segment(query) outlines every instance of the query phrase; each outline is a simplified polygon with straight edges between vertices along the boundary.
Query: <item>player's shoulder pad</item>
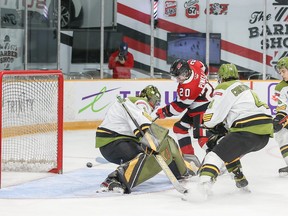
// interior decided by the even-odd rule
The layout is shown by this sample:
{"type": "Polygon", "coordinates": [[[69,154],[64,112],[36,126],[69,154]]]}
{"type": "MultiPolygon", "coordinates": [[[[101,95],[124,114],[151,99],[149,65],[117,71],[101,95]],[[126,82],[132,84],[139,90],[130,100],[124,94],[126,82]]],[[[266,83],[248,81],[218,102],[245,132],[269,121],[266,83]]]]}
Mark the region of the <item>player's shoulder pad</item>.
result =
{"type": "Polygon", "coordinates": [[[220,89],[225,90],[235,83],[240,81],[234,80],[230,81],[229,81],[221,83],[220,84],[216,86],[215,90],[219,90],[220,89]]]}
{"type": "Polygon", "coordinates": [[[275,87],[275,90],[280,92],[284,87],[288,87],[288,83],[285,81],[284,80],[280,81],[275,87]]]}

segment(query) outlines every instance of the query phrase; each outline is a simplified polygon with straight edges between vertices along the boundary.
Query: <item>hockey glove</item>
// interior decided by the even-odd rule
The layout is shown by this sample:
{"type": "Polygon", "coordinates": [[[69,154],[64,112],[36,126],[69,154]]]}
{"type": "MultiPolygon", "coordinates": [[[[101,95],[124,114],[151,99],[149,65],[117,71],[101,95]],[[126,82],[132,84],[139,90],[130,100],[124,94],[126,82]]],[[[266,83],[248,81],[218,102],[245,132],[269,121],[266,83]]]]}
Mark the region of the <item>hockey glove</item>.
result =
{"type": "Polygon", "coordinates": [[[215,135],[211,135],[206,143],[207,148],[206,153],[207,153],[213,150],[213,149],[218,143],[218,141],[225,135],[213,134],[215,135]]]}
{"type": "Polygon", "coordinates": [[[275,133],[279,132],[284,126],[287,130],[288,128],[288,115],[284,114],[286,113],[279,112],[279,114],[278,112],[273,120],[273,128],[275,133]]]}
{"type": "Polygon", "coordinates": [[[157,110],[156,115],[160,118],[158,119],[163,119],[167,117],[168,116],[169,118],[169,112],[166,106],[157,110]]]}
{"type": "Polygon", "coordinates": [[[220,136],[222,135],[223,136],[228,132],[223,123],[220,123],[218,124],[212,128],[208,128],[209,132],[210,132],[215,135],[220,135],[220,136]]]}

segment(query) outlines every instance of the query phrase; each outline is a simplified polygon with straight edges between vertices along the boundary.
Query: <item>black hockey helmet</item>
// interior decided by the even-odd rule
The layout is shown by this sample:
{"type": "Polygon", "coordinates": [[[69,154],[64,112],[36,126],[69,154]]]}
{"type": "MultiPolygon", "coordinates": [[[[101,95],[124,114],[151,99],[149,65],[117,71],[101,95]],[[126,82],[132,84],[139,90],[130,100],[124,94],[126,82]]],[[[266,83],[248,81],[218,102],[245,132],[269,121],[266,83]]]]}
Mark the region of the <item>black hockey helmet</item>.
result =
{"type": "Polygon", "coordinates": [[[192,72],[189,65],[186,60],[182,59],[176,59],[172,64],[170,68],[170,72],[171,76],[175,77],[176,78],[180,76],[181,76],[186,79],[187,79],[191,76],[192,72]]]}

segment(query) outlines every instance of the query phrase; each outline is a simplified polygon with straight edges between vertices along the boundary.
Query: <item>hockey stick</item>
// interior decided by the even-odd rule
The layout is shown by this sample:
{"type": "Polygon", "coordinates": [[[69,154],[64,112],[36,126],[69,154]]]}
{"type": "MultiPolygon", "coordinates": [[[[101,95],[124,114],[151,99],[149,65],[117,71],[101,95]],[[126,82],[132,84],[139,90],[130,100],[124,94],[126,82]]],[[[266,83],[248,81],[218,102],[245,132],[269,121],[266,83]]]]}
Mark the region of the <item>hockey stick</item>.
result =
{"type": "Polygon", "coordinates": [[[95,160],[96,162],[102,164],[106,164],[110,162],[108,161],[104,158],[99,156],[95,158],[95,160]]]}
{"type": "MultiPolygon", "coordinates": [[[[157,162],[162,169],[166,175],[167,177],[173,185],[175,189],[179,192],[183,194],[187,193],[188,191],[186,188],[181,185],[174,175],[171,170],[166,163],[161,155],[157,153],[158,154],[153,154],[157,162]]],[[[135,125],[140,132],[142,136],[144,136],[144,132],[141,130],[140,126],[129,110],[124,101],[120,96],[117,96],[117,98],[119,102],[123,107],[135,125]]],[[[153,139],[149,139],[149,142],[153,142],[153,139]]],[[[151,146],[153,146],[156,144],[152,143],[151,146]]]]}

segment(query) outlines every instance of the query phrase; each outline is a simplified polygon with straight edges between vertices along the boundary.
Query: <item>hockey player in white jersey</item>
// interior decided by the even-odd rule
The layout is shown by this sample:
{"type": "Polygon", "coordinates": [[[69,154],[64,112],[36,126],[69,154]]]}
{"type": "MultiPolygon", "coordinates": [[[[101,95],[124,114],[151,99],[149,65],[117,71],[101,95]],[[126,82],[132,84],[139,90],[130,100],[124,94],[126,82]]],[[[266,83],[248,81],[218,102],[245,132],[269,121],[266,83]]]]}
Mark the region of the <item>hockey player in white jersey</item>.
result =
{"type": "Polygon", "coordinates": [[[119,102],[115,102],[108,110],[103,121],[96,131],[96,148],[99,148],[101,153],[105,159],[112,163],[120,165],[116,170],[109,174],[105,181],[100,186],[102,192],[108,191],[124,193],[130,193],[132,188],[138,185],[154,176],[162,170],[149,149],[141,143],[142,136],[147,130],[152,128],[155,136],[161,145],[161,149],[160,153],[177,179],[182,179],[187,177],[196,173],[196,168],[194,171],[190,164],[184,160],[176,142],[168,135],[163,136],[163,130],[167,135],[169,131],[151,122],[150,114],[160,103],[161,97],[160,93],[155,86],[149,85],[141,91],[139,97],[127,97],[124,103],[131,115],[136,119],[137,125],[133,121],[125,109],[119,102]]]}
{"type": "Polygon", "coordinates": [[[199,185],[202,192],[209,196],[211,188],[217,177],[221,167],[224,162],[229,173],[233,176],[238,188],[247,189],[248,182],[243,173],[240,159],[248,153],[257,151],[263,148],[267,145],[269,138],[273,136],[273,130],[272,117],[269,113],[268,105],[259,100],[258,96],[246,85],[239,81],[238,70],[234,64],[223,64],[219,69],[218,74],[219,78],[218,80],[219,84],[215,89],[212,99],[204,115],[204,126],[213,133],[218,135],[217,145],[206,155],[202,166],[199,173],[199,185]]]}
{"type": "Polygon", "coordinates": [[[275,90],[275,97],[277,101],[278,99],[278,104],[276,110],[276,115],[273,121],[274,130],[275,134],[275,138],[280,148],[281,153],[287,166],[279,169],[279,174],[280,176],[284,176],[288,175],[288,104],[287,106],[288,98],[288,57],[283,57],[278,61],[276,66],[277,70],[282,77],[284,79],[276,85],[275,90]]]}

